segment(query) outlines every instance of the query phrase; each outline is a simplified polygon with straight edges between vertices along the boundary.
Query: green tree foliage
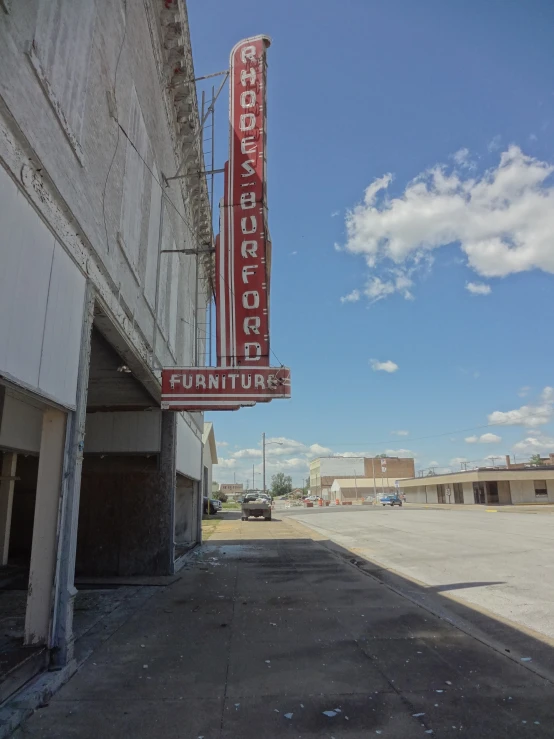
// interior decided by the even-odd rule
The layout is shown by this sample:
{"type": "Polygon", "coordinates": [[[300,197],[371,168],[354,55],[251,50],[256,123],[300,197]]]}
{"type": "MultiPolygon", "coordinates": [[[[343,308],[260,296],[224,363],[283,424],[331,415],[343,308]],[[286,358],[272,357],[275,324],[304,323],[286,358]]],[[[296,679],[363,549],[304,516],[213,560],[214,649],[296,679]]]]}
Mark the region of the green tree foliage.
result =
{"type": "Polygon", "coordinates": [[[539,454],[535,454],[530,457],[530,460],[529,460],[531,464],[539,465],[543,465],[543,462],[539,454]]]}
{"type": "Polygon", "coordinates": [[[281,472],[280,472],[273,475],[271,479],[271,493],[273,497],[289,494],[292,490],[292,477],[288,476],[281,472]]]}

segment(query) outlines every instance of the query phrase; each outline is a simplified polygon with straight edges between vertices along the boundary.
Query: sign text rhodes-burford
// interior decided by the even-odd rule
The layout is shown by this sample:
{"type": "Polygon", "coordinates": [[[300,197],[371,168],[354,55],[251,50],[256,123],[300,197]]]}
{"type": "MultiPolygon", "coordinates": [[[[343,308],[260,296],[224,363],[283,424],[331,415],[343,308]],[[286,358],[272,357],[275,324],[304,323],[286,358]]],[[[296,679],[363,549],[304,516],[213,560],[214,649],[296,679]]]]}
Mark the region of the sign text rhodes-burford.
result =
{"type": "Polygon", "coordinates": [[[266,176],[266,51],[270,44],[269,37],[257,36],[242,41],[233,48],[230,60],[230,137],[229,160],[225,166],[224,196],[220,204],[220,233],[216,240],[216,264],[215,287],[217,340],[217,368],[166,368],[162,374],[162,408],[177,410],[233,410],[278,398],[290,398],[290,369],[283,367],[270,367],[269,303],[271,248],[267,219],[266,176]]]}

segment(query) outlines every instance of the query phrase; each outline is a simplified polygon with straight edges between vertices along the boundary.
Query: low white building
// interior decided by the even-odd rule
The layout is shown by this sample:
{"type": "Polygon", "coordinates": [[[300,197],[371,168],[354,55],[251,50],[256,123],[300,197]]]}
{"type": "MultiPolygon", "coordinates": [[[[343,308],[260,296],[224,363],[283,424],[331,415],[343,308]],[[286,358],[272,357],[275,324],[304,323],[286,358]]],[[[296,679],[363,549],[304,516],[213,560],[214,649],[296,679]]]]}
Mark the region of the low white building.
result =
{"type": "Polygon", "coordinates": [[[401,481],[400,490],[405,493],[407,503],[442,503],[500,505],[543,504],[554,503],[554,466],[531,466],[520,469],[500,468],[483,468],[446,474],[412,478],[401,481]]]}
{"type": "MultiPolygon", "coordinates": [[[[361,502],[367,497],[377,498],[382,495],[389,495],[399,492],[399,488],[394,484],[395,480],[391,478],[387,482],[382,478],[341,478],[334,481],[331,487],[331,500],[337,500],[342,503],[347,502],[361,502]]],[[[402,478],[399,478],[400,485],[402,485],[402,478]]]]}

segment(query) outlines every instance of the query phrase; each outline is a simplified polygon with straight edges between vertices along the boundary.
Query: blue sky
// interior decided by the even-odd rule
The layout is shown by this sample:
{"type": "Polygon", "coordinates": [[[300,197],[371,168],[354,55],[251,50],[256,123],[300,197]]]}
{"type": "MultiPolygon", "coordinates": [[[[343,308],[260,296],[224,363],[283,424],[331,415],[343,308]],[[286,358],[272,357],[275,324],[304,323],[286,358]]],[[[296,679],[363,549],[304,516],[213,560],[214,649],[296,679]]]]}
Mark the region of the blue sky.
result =
{"type": "MultiPolygon", "coordinates": [[[[271,323],[273,352],[293,373],[293,398],[232,413],[211,413],[222,463],[214,476],[220,481],[244,481],[253,463],[259,471],[261,432],[285,443],[270,447],[268,474],[281,470],[291,473],[296,485],[307,472],[307,460],[327,448],[333,453],[414,452],[418,467],[459,467],[458,459],[481,461],[489,455],[516,454],[519,459],[554,450],[554,414],[549,386],[554,385],[552,366],[552,300],[554,284],[554,143],[554,61],[551,42],[554,8],[550,0],[473,0],[457,4],[436,0],[304,0],[256,1],[188,0],[189,15],[197,76],[227,68],[230,49],[239,39],[264,32],[273,39],[268,54],[268,189],[273,252],[271,323]]],[[[216,168],[228,158],[227,93],[225,89],[216,109],[216,168]]]]}

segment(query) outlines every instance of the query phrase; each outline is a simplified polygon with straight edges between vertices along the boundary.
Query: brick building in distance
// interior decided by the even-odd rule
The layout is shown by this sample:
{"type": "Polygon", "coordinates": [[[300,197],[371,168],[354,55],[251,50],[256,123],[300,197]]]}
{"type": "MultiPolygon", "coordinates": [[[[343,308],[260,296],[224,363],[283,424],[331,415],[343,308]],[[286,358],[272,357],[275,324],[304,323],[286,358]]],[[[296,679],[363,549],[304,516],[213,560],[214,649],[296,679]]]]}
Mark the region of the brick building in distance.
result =
{"type": "Polygon", "coordinates": [[[320,496],[324,499],[332,499],[331,488],[336,479],[353,479],[368,482],[373,486],[373,480],[378,489],[393,487],[396,479],[415,477],[415,466],[413,458],[390,457],[353,457],[332,456],[316,458],[310,463],[310,488],[311,494],[320,496]]]}

